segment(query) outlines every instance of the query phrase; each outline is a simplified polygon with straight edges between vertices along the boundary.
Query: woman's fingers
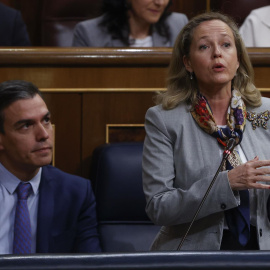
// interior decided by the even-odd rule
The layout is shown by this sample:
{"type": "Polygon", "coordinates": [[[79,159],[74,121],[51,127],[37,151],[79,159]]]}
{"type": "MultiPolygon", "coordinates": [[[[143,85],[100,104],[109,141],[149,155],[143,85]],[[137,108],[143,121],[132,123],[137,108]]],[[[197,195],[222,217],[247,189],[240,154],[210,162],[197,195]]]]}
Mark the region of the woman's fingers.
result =
{"type": "Polygon", "coordinates": [[[229,179],[232,189],[236,189],[236,190],[256,188],[257,189],[269,189],[270,186],[261,182],[269,182],[270,185],[270,168],[267,166],[270,166],[270,160],[261,160],[256,156],[254,159],[247,162],[229,171],[228,174],[229,179]]]}

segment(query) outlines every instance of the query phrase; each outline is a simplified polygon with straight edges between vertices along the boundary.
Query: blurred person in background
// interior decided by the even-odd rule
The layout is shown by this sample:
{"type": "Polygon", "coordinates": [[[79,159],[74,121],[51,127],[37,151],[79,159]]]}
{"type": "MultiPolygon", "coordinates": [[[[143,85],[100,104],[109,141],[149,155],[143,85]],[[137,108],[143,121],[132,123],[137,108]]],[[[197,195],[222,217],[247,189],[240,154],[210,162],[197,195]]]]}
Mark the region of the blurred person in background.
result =
{"type": "Polygon", "coordinates": [[[26,26],[22,18],[20,11],[4,5],[4,4],[0,3],[0,46],[31,46],[26,26]]]}
{"type": "Polygon", "coordinates": [[[270,47],[270,5],[255,9],[251,11],[251,12],[245,20],[239,30],[240,34],[241,35],[244,42],[247,47],[270,47]]]}
{"type": "Polygon", "coordinates": [[[97,18],[81,22],[77,24],[74,31],[73,46],[90,47],[172,47],[178,34],[187,23],[188,19],[186,15],[181,13],[170,12],[168,8],[172,5],[172,0],[104,0],[103,7],[104,14],[97,18]]]}

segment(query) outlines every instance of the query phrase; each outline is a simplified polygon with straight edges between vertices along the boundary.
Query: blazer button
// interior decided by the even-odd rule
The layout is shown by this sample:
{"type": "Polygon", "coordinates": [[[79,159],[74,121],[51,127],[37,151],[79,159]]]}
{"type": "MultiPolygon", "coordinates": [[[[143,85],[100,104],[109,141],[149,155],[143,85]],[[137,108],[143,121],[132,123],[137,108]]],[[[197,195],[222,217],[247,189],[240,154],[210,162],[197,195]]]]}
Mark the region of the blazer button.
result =
{"type": "Polygon", "coordinates": [[[260,237],[262,237],[262,229],[260,229],[259,232],[260,237]]]}
{"type": "Polygon", "coordinates": [[[226,208],[226,204],[222,203],[221,205],[221,209],[225,210],[226,208]]]}

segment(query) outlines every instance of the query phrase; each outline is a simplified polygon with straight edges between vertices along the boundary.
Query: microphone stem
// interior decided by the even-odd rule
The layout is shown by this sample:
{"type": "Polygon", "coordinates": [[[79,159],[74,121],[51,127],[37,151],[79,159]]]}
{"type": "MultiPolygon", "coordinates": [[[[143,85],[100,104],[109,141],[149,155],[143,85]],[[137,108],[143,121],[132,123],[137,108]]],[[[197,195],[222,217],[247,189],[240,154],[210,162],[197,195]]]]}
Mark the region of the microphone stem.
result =
{"type": "Polygon", "coordinates": [[[191,228],[195,220],[203,205],[212,187],[215,182],[217,177],[221,170],[224,164],[224,163],[228,157],[229,153],[226,153],[223,157],[222,161],[217,171],[208,188],[197,210],[187,230],[178,247],[177,250],[178,251],[180,250],[191,228]]]}

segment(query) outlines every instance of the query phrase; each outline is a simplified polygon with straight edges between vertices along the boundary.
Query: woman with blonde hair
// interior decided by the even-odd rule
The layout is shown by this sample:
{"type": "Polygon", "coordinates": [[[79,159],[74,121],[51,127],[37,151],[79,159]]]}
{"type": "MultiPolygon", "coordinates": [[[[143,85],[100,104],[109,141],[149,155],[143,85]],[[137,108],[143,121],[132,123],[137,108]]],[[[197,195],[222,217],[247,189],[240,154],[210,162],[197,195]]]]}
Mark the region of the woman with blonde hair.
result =
{"type": "Polygon", "coordinates": [[[270,100],[261,96],[259,90],[253,85],[253,70],[245,47],[242,41],[235,23],[227,15],[212,12],[199,15],[191,19],[178,35],[173,50],[168,75],[167,91],[157,96],[157,106],[151,108],[147,111],[145,124],[146,134],[143,156],[143,185],[147,202],[146,211],[155,224],[163,225],[152,245],[152,250],[177,250],[221,162],[224,149],[226,149],[229,140],[233,139],[236,145],[222,169],[181,246],[182,250],[229,250],[238,249],[265,250],[270,248],[270,225],[268,215],[268,205],[270,173],[269,131],[266,126],[270,115],[269,110],[270,100]]]}

